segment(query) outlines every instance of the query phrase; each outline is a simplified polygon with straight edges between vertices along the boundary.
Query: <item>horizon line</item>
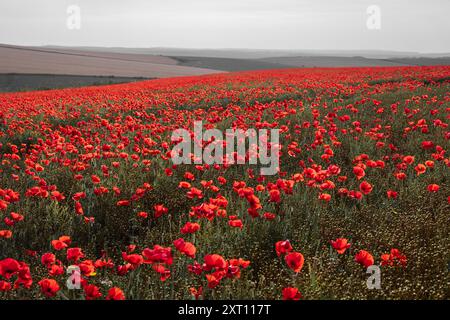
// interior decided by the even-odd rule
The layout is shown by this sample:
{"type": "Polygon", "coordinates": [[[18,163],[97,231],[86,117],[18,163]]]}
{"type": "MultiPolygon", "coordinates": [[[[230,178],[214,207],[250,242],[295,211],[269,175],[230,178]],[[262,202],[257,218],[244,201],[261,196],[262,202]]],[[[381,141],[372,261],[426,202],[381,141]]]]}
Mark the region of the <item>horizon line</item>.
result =
{"type": "Polygon", "coordinates": [[[352,52],[397,53],[419,54],[420,55],[427,54],[440,55],[438,54],[450,55],[450,52],[443,52],[431,51],[427,52],[421,51],[414,51],[390,49],[331,49],[291,48],[292,49],[284,48],[269,49],[267,48],[254,48],[232,47],[188,47],[166,46],[125,46],[93,45],[74,45],[52,44],[31,45],[25,44],[17,44],[0,42],[0,46],[36,47],[62,47],[73,48],[80,47],[103,48],[107,48],[114,49],[112,48],[129,49],[167,49],[190,50],[210,50],[223,51],[227,50],[232,51],[273,51],[284,52],[288,51],[295,52],[299,52],[303,51],[310,52],[316,51],[317,52],[330,52],[352,52]]]}

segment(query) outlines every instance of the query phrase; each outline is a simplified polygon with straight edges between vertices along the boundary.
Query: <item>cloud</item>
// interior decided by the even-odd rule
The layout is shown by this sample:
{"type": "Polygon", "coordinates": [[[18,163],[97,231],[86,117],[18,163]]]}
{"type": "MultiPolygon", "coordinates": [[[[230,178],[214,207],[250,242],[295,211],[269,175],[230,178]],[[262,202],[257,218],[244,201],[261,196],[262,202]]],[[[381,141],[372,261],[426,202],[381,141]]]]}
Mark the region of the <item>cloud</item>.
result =
{"type": "Polygon", "coordinates": [[[43,44],[147,47],[152,46],[229,48],[236,47],[279,49],[376,49],[416,51],[450,51],[450,42],[444,40],[450,31],[450,21],[446,14],[450,8],[450,1],[444,0],[415,1],[407,0],[262,0],[102,0],[42,0],[38,1],[20,0],[9,1],[3,0],[0,4],[0,42],[19,44],[38,45],[43,44]],[[382,11],[382,28],[378,31],[369,31],[366,27],[366,8],[372,4],[378,4],[382,11]],[[66,29],[67,5],[79,4],[82,15],[82,28],[78,31],[71,31],[66,29]]]}

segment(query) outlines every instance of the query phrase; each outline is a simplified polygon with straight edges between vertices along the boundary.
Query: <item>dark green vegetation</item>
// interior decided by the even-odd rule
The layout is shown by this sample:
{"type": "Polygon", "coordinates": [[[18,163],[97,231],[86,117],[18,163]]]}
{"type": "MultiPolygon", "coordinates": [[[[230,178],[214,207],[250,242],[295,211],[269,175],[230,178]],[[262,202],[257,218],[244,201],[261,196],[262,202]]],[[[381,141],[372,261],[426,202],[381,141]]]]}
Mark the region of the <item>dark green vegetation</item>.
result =
{"type": "Polygon", "coordinates": [[[68,75],[35,74],[34,74],[0,74],[0,92],[14,92],[21,91],[44,90],[86,86],[105,85],[132,82],[145,80],[145,78],[116,77],[112,76],[90,76],[68,75]]]}

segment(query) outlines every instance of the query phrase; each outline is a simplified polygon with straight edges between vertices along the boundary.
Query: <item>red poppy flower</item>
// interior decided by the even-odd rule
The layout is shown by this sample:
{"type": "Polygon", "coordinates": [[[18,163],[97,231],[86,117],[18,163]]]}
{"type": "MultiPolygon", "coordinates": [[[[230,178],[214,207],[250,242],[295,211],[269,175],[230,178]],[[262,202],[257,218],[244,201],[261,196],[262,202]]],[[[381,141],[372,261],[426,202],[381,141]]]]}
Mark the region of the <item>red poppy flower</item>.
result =
{"type": "Polygon", "coordinates": [[[5,277],[3,278],[9,279],[15,274],[19,271],[20,266],[19,262],[11,258],[7,258],[5,259],[0,261],[0,276],[5,277]]]}
{"type": "Polygon", "coordinates": [[[55,200],[59,202],[59,201],[63,201],[66,197],[64,197],[64,196],[61,192],[57,191],[53,191],[49,194],[51,194],[50,199],[55,200]]]}
{"type": "Polygon", "coordinates": [[[60,237],[59,238],[58,240],[63,242],[67,244],[68,245],[72,244],[71,243],[71,238],[68,236],[64,235],[60,237]]]}
{"type": "Polygon", "coordinates": [[[201,199],[203,198],[203,194],[201,190],[196,188],[191,188],[190,191],[187,192],[187,197],[190,199],[195,199],[193,198],[201,199]]]}
{"type": "Polygon", "coordinates": [[[195,180],[195,176],[190,172],[186,172],[184,175],[184,178],[192,181],[195,180]]]}
{"type": "Polygon", "coordinates": [[[304,258],[302,254],[298,252],[290,252],[292,253],[288,253],[285,257],[285,260],[289,268],[293,270],[293,271],[297,273],[300,272],[303,266],[304,262],[304,258]]]}
{"type": "Polygon", "coordinates": [[[390,198],[396,199],[398,197],[398,193],[397,192],[392,190],[388,190],[387,193],[387,197],[390,198]]]}
{"type": "Polygon", "coordinates": [[[12,286],[11,287],[11,283],[8,282],[3,280],[0,280],[0,292],[5,292],[11,290],[12,286]]]}
{"type": "Polygon", "coordinates": [[[407,263],[407,260],[406,255],[402,254],[399,250],[394,248],[395,249],[391,249],[391,251],[389,254],[385,254],[381,255],[381,265],[384,266],[396,266],[396,265],[400,266],[405,267],[407,263]]]}
{"type": "Polygon", "coordinates": [[[97,184],[101,182],[100,178],[96,175],[91,175],[91,182],[92,180],[93,184],[97,184]]]}
{"type": "Polygon", "coordinates": [[[348,240],[344,238],[339,238],[335,240],[331,240],[332,247],[339,253],[337,254],[343,254],[351,245],[352,244],[348,243],[348,240]]]}
{"type": "Polygon", "coordinates": [[[427,190],[430,192],[438,192],[440,188],[440,186],[436,184],[431,184],[427,186],[427,190]]]}
{"type": "Polygon", "coordinates": [[[125,296],[123,292],[120,288],[116,287],[112,287],[114,288],[109,289],[108,294],[106,298],[106,300],[125,300],[125,296]]]}
{"type": "Polygon", "coordinates": [[[358,166],[355,166],[353,169],[353,171],[359,181],[361,179],[365,176],[365,172],[364,169],[358,166]]]}
{"type": "Polygon", "coordinates": [[[431,141],[423,141],[421,145],[423,149],[428,150],[428,149],[432,149],[434,147],[434,143],[431,141]]]}
{"type": "Polygon", "coordinates": [[[243,226],[242,220],[238,219],[232,219],[234,220],[229,220],[228,223],[229,226],[237,228],[241,228],[242,230],[243,226]]]}
{"type": "Polygon", "coordinates": [[[219,176],[217,179],[218,182],[222,185],[226,184],[227,182],[226,178],[222,177],[224,176],[219,176]]]}
{"type": "Polygon", "coordinates": [[[79,201],[81,199],[86,198],[86,193],[84,192],[77,192],[79,193],[75,193],[72,198],[75,201],[79,201]]]}
{"type": "Polygon", "coordinates": [[[426,162],[425,160],[425,165],[429,168],[434,168],[434,161],[428,160],[426,162]]]}
{"type": "Polygon", "coordinates": [[[67,251],[67,260],[71,261],[75,261],[75,262],[79,260],[79,259],[84,257],[84,255],[81,249],[82,248],[69,248],[67,251]]]}
{"type": "Polygon", "coordinates": [[[263,215],[264,219],[268,220],[271,221],[269,220],[274,220],[276,217],[276,215],[272,213],[268,212],[265,212],[263,215]]]}
{"type": "Polygon", "coordinates": [[[4,201],[5,200],[0,199],[0,210],[6,210],[8,207],[8,202],[4,201]]]}
{"type": "Polygon", "coordinates": [[[58,264],[54,264],[50,266],[48,270],[50,276],[54,277],[60,275],[62,275],[64,272],[64,267],[58,264]]]}
{"type": "Polygon", "coordinates": [[[240,258],[238,259],[231,259],[229,260],[229,264],[233,266],[237,266],[241,267],[245,269],[246,268],[250,265],[250,261],[240,258]]]}
{"type": "Polygon", "coordinates": [[[409,165],[410,164],[411,164],[415,161],[415,157],[413,156],[407,155],[409,156],[405,156],[403,159],[404,162],[409,165]]]}
{"type": "Polygon", "coordinates": [[[399,173],[395,173],[394,175],[397,180],[405,180],[407,176],[406,175],[404,172],[397,172],[399,173]]]}
{"type": "Polygon", "coordinates": [[[273,189],[269,191],[270,201],[271,202],[279,203],[281,200],[280,195],[280,191],[277,189],[273,189]]]}
{"type": "Polygon", "coordinates": [[[143,211],[139,212],[138,212],[137,216],[141,218],[146,219],[148,217],[148,213],[143,211]]]}
{"type": "Polygon", "coordinates": [[[298,289],[297,288],[289,287],[285,287],[287,288],[283,288],[282,292],[283,300],[300,300],[302,296],[298,289]]]}
{"type": "Polygon", "coordinates": [[[293,249],[288,239],[284,241],[280,241],[276,242],[275,247],[276,252],[279,257],[282,254],[284,254],[292,251],[293,249]]]}
{"type": "Polygon", "coordinates": [[[86,300],[94,300],[100,298],[102,295],[99,288],[96,286],[92,284],[87,284],[89,285],[84,286],[84,291],[86,300]]]}
{"type": "Polygon", "coordinates": [[[183,181],[180,182],[178,187],[180,188],[189,189],[191,188],[191,184],[187,182],[183,181]]]}
{"type": "Polygon", "coordinates": [[[420,163],[421,164],[418,164],[415,168],[415,172],[416,170],[417,175],[420,175],[426,172],[426,168],[427,169],[425,165],[420,163]]]}
{"type": "Polygon", "coordinates": [[[54,254],[52,253],[46,253],[42,255],[41,259],[41,263],[47,267],[56,262],[56,258],[54,254]]]}
{"type": "Polygon", "coordinates": [[[167,213],[168,211],[168,209],[163,205],[156,205],[155,204],[154,209],[155,218],[158,218],[163,215],[167,213]]]}
{"type": "Polygon", "coordinates": [[[192,243],[184,241],[184,239],[180,238],[173,242],[177,250],[189,257],[193,258],[195,257],[196,249],[194,245],[192,243]]]}
{"type": "Polygon", "coordinates": [[[153,263],[158,262],[165,263],[169,265],[171,265],[173,261],[172,253],[172,249],[169,247],[163,247],[158,245],[154,245],[153,249],[145,248],[142,253],[145,259],[144,258],[144,263],[153,263]]]}
{"type": "Polygon", "coordinates": [[[81,215],[85,214],[84,213],[82,206],[80,202],[76,201],[75,204],[75,210],[76,214],[81,215]]]}
{"type": "Polygon", "coordinates": [[[373,189],[372,185],[369,183],[365,181],[364,181],[360,184],[360,188],[359,186],[361,192],[366,195],[370,194],[373,189]]]}
{"type": "Polygon", "coordinates": [[[374,259],[372,255],[368,252],[364,250],[360,250],[355,256],[355,262],[356,262],[366,267],[366,268],[374,264],[374,259]]]}
{"type": "Polygon", "coordinates": [[[160,281],[164,282],[165,281],[170,278],[171,273],[163,264],[159,263],[155,264],[152,267],[153,270],[160,274],[160,281]]]}
{"type": "Polygon", "coordinates": [[[0,238],[8,239],[12,237],[12,231],[8,230],[0,230],[0,238]]]}
{"type": "Polygon", "coordinates": [[[137,254],[132,254],[128,255],[126,252],[122,252],[122,257],[124,260],[132,265],[133,269],[135,268],[144,262],[144,258],[141,255],[137,254]]]}
{"type": "Polygon", "coordinates": [[[78,264],[78,265],[82,274],[85,276],[94,276],[95,274],[95,265],[93,261],[91,260],[85,260],[78,264]]]}
{"type": "Polygon", "coordinates": [[[58,251],[68,247],[68,246],[71,242],[70,237],[64,236],[63,236],[56,240],[52,240],[51,243],[53,248],[58,251]]]}
{"type": "Polygon", "coordinates": [[[207,274],[206,277],[208,283],[208,287],[212,289],[214,289],[220,282],[220,278],[213,274],[207,274]]]}
{"type": "Polygon", "coordinates": [[[200,225],[197,223],[186,222],[186,223],[180,230],[182,234],[194,233],[198,231],[200,229],[200,225]]]}
{"type": "Polygon", "coordinates": [[[202,297],[203,291],[203,287],[201,286],[197,289],[193,287],[189,288],[189,290],[192,296],[197,300],[198,300],[201,295],[202,297]]]}
{"type": "Polygon", "coordinates": [[[60,288],[57,282],[53,279],[44,279],[38,282],[39,287],[40,285],[41,291],[46,297],[54,297],[56,294],[60,289],[60,288]]]}
{"type": "Polygon", "coordinates": [[[118,201],[116,205],[119,206],[129,206],[131,203],[131,201],[127,200],[122,200],[118,201]]]}
{"type": "Polygon", "coordinates": [[[125,276],[131,269],[132,271],[132,265],[130,264],[124,264],[126,265],[121,265],[117,267],[117,274],[120,276],[125,276]]]}
{"type": "Polygon", "coordinates": [[[331,195],[326,193],[320,193],[318,198],[321,200],[328,202],[331,200],[331,195]]]}
{"type": "Polygon", "coordinates": [[[227,268],[228,265],[225,259],[221,256],[217,254],[212,254],[204,256],[205,268],[207,271],[212,269],[213,268],[219,269],[223,269],[227,268]]]}

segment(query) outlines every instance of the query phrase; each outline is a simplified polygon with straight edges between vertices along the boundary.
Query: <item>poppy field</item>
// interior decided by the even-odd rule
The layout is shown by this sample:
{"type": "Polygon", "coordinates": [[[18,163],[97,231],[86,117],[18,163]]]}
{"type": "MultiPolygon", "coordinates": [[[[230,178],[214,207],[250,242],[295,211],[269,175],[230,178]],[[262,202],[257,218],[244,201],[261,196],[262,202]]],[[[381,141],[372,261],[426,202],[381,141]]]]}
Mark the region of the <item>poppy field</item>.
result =
{"type": "Polygon", "coordinates": [[[0,299],[281,299],[290,300],[333,299],[450,299],[450,166],[449,153],[450,127],[450,67],[421,67],[294,69],[230,73],[145,81],[127,84],[43,91],[0,94],[0,299]],[[279,167],[275,175],[260,175],[259,165],[175,164],[171,161],[172,131],[181,128],[192,131],[194,122],[200,120],[207,129],[280,129],[279,167]],[[378,266],[381,278],[378,289],[367,286],[369,266],[378,266]]]}

